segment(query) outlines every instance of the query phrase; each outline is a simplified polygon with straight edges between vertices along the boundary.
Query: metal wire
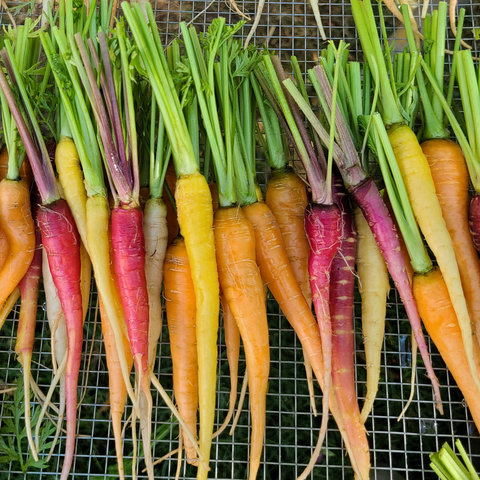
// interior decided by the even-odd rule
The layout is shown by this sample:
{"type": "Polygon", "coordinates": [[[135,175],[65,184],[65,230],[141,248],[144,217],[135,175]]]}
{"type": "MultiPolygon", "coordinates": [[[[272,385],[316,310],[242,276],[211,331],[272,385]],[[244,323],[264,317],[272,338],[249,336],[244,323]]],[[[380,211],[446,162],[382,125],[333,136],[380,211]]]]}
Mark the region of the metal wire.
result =
{"type": "MultiPolygon", "coordinates": [[[[437,479],[429,467],[429,454],[439,449],[444,442],[460,438],[478,470],[480,466],[480,439],[462,395],[428,337],[427,341],[442,389],[445,413],[441,417],[434,408],[431,386],[420,358],[414,399],[404,418],[398,423],[397,418],[409,397],[411,372],[410,331],[408,320],[396,290],[392,289],[387,314],[379,390],[367,427],[371,451],[372,479],[437,479]]],[[[321,419],[311,416],[301,345],[275,301],[269,297],[267,301],[272,361],[267,402],[267,424],[264,453],[258,479],[295,479],[308,462],[318,434],[321,419]]],[[[78,436],[71,478],[95,480],[119,478],[114,469],[116,461],[108,403],[108,378],[100,325],[95,326],[96,292],[92,284],[90,310],[84,327],[85,339],[79,385],[86,388],[85,398],[78,410],[78,436]],[[93,341],[93,351],[87,375],[88,356],[93,341]]],[[[320,50],[326,46],[319,37],[310,5],[306,2],[268,0],[253,42],[257,44],[267,43],[286,62],[295,54],[304,73],[316,64],[320,50]]],[[[229,24],[241,19],[232,10],[229,1],[160,1],[152,2],[163,42],[167,44],[179,33],[179,21],[191,22],[200,32],[218,15],[224,16],[229,24]]],[[[250,427],[248,403],[232,438],[226,432],[213,441],[210,479],[244,479],[247,473],[250,427]]],[[[342,39],[350,44],[352,58],[361,59],[361,51],[348,1],[333,0],[319,4],[327,36],[334,41],[342,39]]],[[[353,474],[337,428],[331,418],[324,449],[310,478],[329,479],[352,478],[353,474]]],[[[45,393],[51,380],[50,333],[44,310],[44,293],[41,291],[34,350],[32,375],[45,393]]],[[[19,307],[16,306],[0,333],[0,385],[10,385],[21,372],[14,350],[19,307]]],[[[153,449],[154,459],[177,447],[178,427],[158,395],[154,392],[153,431],[157,433],[153,449]]],[[[223,332],[221,327],[219,336],[218,386],[216,424],[221,425],[228,409],[229,379],[223,332]]],[[[359,403],[363,402],[366,390],[366,371],[360,320],[360,299],[357,290],[355,308],[356,340],[355,358],[359,403]]],[[[168,331],[164,326],[155,371],[168,393],[172,395],[172,368],[169,356],[168,331]]],[[[31,479],[55,479],[61,469],[65,437],[62,436],[53,458],[43,472],[32,468],[25,477],[31,479]]],[[[480,3],[467,0],[463,6],[467,9],[464,36],[474,47],[474,54],[479,55],[471,30],[474,26],[480,3]]],[[[158,479],[174,479],[177,459],[171,457],[154,469],[158,479]]],[[[402,47],[402,29],[389,13],[386,17],[388,33],[398,48],[402,47]]],[[[0,480],[23,478],[22,472],[0,459],[0,480]]],[[[131,434],[128,427],[123,449],[127,478],[131,478],[129,467],[132,456],[131,434]]],[[[256,1],[236,1],[240,9],[254,18],[256,1]]],[[[195,468],[183,463],[181,479],[194,479],[196,474],[195,468]]],[[[268,168],[260,157],[258,163],[261,184],[268,180],[268,168]]],[[[5,394],[0,400],[0,422],[4,417],[4,406],[13,400],[12,394],[5,394]]],[[[10,21],[2,8],[0,15],[2,26],[10,21]]],[[[238,33],[245,38],[251,24],[246,24],[238,33]]],[[[137,478],[148,478],[141,471],[144,463],[140,460],[137,478]]],[[[319,407],[321,400],[320,389],[315,385],[319,407]]],[[[245,362],[241,356],[240,373],[245,371],[245,362]]],[[[12,8],[19,2],[6,2],[12,8]]],[[[418,19],[421,7],[414,11],[418,19]]],[[[125,420],[131,411],[127,405],[125,420]]],[[[447,32],[452,46],[451,33],[447,32]]]]}

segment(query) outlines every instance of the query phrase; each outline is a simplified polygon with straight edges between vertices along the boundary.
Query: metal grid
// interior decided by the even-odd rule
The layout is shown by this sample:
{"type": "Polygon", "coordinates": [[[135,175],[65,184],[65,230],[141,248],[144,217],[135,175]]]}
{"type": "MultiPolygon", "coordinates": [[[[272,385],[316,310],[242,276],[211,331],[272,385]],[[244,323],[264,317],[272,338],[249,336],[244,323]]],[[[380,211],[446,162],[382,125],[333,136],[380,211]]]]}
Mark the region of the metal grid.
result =
{"type": "MultiPolygon", "coordinates": [[[[445,415],[440,417],[433,406],[431,386],[420,358],[413,402],[402,420],[397,419],[410,393],[411,359],[408,321],[396,290],[392,289],[387,314],[379,390],[372,414],[367,422],[372,464],[372,479],[437,479],[429,467],[429,454],[439,449],[445,440],[452,444],[454,438],[460,438],[480,469],[480,439],[462,396],[433,345],[426,337],[441,386],[445,415]]],[[[311,414],[300,343],[274,300],[269,297],[267,301],[272,361],[267,406],[267,424],[264,453],[258,479],[294,479],[308,463],[321,421],[311,414]]],[[[79,382],[86,395],[78,410],[79,422],[75,457],[71,478],[98,480],[119,477],[113,471],[116,461],[108,404],[108,381],[95,288],[92,284],[90,309],[85,325],[84,353],[79,382]]],[[[296,54],[303,72],[315,65],[321,48],[326,46],[320,40],[309,2],[269,0],[266,5],[253,43],[266,43],[286,61],[296,54]]],[[[178,23],[183,20],[202,30],[218,15],[224,16],[229,24],[241,19],[232,11],[228,0],[200,1],[152,1],[163,41],[167,44],[179,33],[178,23]]],[[[232,438],[226,432],[213,442],[210,479],[244,479],[247,473],[248,440],[250,432],[247,407],[232,438]]],[[[333,0],[319,3],[327,36],[334,40],[342,39],[350,44],[352,58],[361,59],[360,47],[348,2],[333,0]]],[[[332,418],[323,451],[311,475],[312,479],[328,479],[353,478],[353,473],[332,418]]],[[[51,380],[50,333],[44,309],[44,292],[40,294],[32,375],[45,392],[51,380]]],[[[21,372],[14,350],[19,306],[16,306],[0,333],[0,384],[9,385],[21,372]]],[[[160,438],[154,443],[153,455],[156,459],[177,446],[178,427],[156,392],[154,398],[154,429],[160,438]]],[[[219,334],[218,386],[216,423],[220,426],[228,409],[229,376],[222,328],[219,334]]],[[[355,317],[356,329],[355,359],[359,402],[363,401],[366,390],[366,374],[360,320],[360,298],[356,291],[355,317]]],[[[172,394],[171,362],[169,356],[168,331],[164,326],[155,369],[162,384],[172,394]]],[[[63,435],[49,466],[43,471],[31,470],[26,479],[53,479],[59,476],[65,439],[63,435]]],[[[464,37],[471,38],[480,4],[467,0],[464,37]]],[[[155,468],[155,477],[161,479],[174,478],[178,460],[172,458],[155,468]]],[[[0,479],[23,479],[23,474],[12,465],[0,463],[0,479]]],[[[388,12],[387,17],[388,33],[401,46],[402,30],[388,12]]],[[[237,1],[238,7],[254,19],[256,1],[237,1]]],[[[124,449],[126,473],[132,456],[131,434],[127,432],[124,449]]],[[[184,462],[180,479],[195,478],[195,469],[184,462]]],[[[268,180],[268,169],[259,158],[260,181],[268,180]]],[[[4,405],[13,398],[7,394],[0,398],[0,421],[4,414],[4,405]]],[[[2,26],[10,22],[2,8],[0,18],[2,26]]],[[[248,22],[238,34],[245,37],[250,27],[248,22]]],[[[315,385],[319,408],[321,400],[320,389],[315,385]]],[[[241,357],[240,372],[245,372],[245,363],[241,357]]],[[[138,468],[138,478],[147,478],[138,468]]],[[[478,55],[478,45],[473,41],[474,51],[478,55]]],[[[18,6],[18,2],[6,2],[10,6],[18,6]]],[[[131,413],[127,405],[125,419],[131,413]]]]}

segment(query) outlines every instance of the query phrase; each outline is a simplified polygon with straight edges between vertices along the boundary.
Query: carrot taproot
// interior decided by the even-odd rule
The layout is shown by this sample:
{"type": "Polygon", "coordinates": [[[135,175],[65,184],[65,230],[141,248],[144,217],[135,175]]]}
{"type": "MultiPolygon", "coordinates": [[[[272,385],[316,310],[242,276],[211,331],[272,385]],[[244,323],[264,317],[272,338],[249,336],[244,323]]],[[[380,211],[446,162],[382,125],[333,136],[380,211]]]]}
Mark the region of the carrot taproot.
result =
{"type": "Polygon", "coordinates": [[[230,383],[229,406],[227,414],[222,424],[215,433],[215,437],[219,435],[225,430],[233,415],[236,403],[238,387],[238,370],[240,350],[240,333],[237,324],[226,299],[222,291],[221,296],[221,301],[223,317],[223,323],[225,339],[226,351],[229,367],[230,383]]]}
{"type": "MultiPolygon", "coordinates": [[[[195,297],[188,256],[183,238],[179,235],[167,249],[164,267],[164,292],[173,368],[173,387],[178,409],[193,435],[196,437],[196,429],[198,402],[198,367],[195,326],[196,310],[195,297]]],[[[185,449],[187,461],[192,464],[197,464],[197,454],[188,437],[184,436],[185,449]]]]}
{"type": "Polygon", "coordinates": [[[61,301],[66,318],[68,345],[68,353],[66,371],[66,403],[67,425],[67,441],[61,479],[66,480],[69,474],[73,458],[75,443],[76,419],[77,385],[80,366],[83,337],[83,310],[80,283],[81,264],[80,259],[80,238],[72,215],[65,200],[59,200],[54,203],[40,207],[39,218],[43,244],[47,253],[50,270],[61,301]]]}
{"type": "Polygon", "coordinates": [[[7,237],[3,230],[0,227],[0,271],[2,270],[8,257],[9,247],[9,245],[7,237]]]}
{"type": "Polygon", "coordinates": [[[41,235],[36,220],[38,213],[38,198],[34,194],[33,201],[32,216],[34,220],[35,228],[35,252],[31,263],[24,277],[19,283],[19,287],[21,294],[21,302],[19,320],[15,350],[19,361],[23,368],[24,386],[25,424],[29,446],[36,461],[38,461],[38,454],[33,439],[31,427],[30,408],[30,381],[31,363],[35,332],[37,308],[38,295],[42,266],[42,258],[41,235]]]}
{"type": "Polygon", "coordinates": [[[243,340],[249,377],[250,407],[252,422],[249,480],[255,479],[259,468],[264,436],[266,417],[266,397],[270,364],[269,336],[262,282],[255,258],[255,235],[253,226],[239,207],[218,208],[215,214],[214,231],[220,284],[237,324],[243,340]]]}
{"type": "MultiPolygon", "coordinates": [[[[287,255],[295,276],[310,309],[312,305],[312,298],[308,270],[309,245],[304,226],[304,213],[308,203],[308,198],[305,184],[290,166],[282,169],[273,169],[272,176],[267,185],[265,202],[269,207],[278,223],[287,255]]],[[[317,415],[313,386],[312,369],[308,356],[304,352],[304,360],[312,410],[315,416],[317,415]]]]}
{"type": "MultiPolygon", "coordinates": [[[[127,391],[121,368],[120,361],[116,347],[115,335],[102,301],[101,296],[99,301],[103,336],[105,347],[107,366],[109,374],[109,399],[112,422],[114,434],[119,477],[123,480],[125,476],[122,451],[122,436],[121,419],[125,409],[125,404],[127,396],[127,391]]],[[[127,365],[131,368],[133,364],[133,357],[131,353],[128,338],[124,334],[124,347],[127,359],[127,365]]]]}
{"type": "Polygon", "coordinates": [[[360,419],[360,412],[356,393],[354,355],[354,295],[355,273],[355,259],[357,239],[353,216],[344,191],[336,186],[334,198],[342,213],[343,234],[340,248],[333,260],[330,277],[330,307],[332,326],[332,385],[347,433],[349,437],[362,478],[369,479],[370,465],[370,456],[366,430],[360,419]]]}
{"type": "Polygon", "coordinates": [[[446,226],[451,237],[466,300],[471,316],[472,326],[480,343],[480,262],[469,229],[468,209],[469,199],[469,177],[466,163],[461,149],[458,144],[448,140],[436,139],[421,143],[422,150],[427,158],[439,203],[446,226]]]}
{"type": "MultiPolygon", "coordinates": [[[[226,352],[229,365],[230,383],[229,408],[226,416],[222,424],[214,434],[214,439],[218,436],[225,430],[233,415],[236,402],[238,386],[238,366],[240,350],[240,333],[234,317],[226,299],[222,292],[220,292],[220,299],[222,308],[222,312],[225,340],[226,352]]],[[[210,182],[209,187],[211,193],[213,212],[215,213],[219,206],[218,195],[218,188],[216,182],[210,182]]]]}
{"type": "Polygon", "coordinates": [[[157,346],[162,327],[162,308],[160,299],[163,279],[163,268],[168,240],[168,210],[163,200],[159,198],[151,197],[146,202],[143,215],[143,226],[145,241],[145,273],[147,284],[149,307],[148,364],[153,370],[157,351],[157,346]]]}
{"type": "Polygon", "coordinates": [[[360,209],[356,207],[354,211],[358,242],[356,257],[357,273],[359,277],[358,287],[362,300],[362,329],[365,351],[367,374],[367,391],[365,400],[361,413],[361,422],[364,424],[372,408],[378,389],[380,374],[381,353],[385,328],[386,302],[390,287],[388,272],[383,257],[367,222],[360,209]]]}
{"type": "MultiPolygon", "coordinates": [[[[316,322],[307,299],[298,282],[285,247],[281,230],[276,218],[267,203],[256,202],[242,208],[254,227],[255,237],[256,256],[262,278],[265,284],[270,290],[281,307],[282,311],[296,332],[301,335],[300,325],[305,323],[316,322]]],[[[306,368],[309,375],[311,380],[311,368],[308,355],[304,355],[305,360],[310,368],[306,368]]],[[[309,382],[310,395],[313,399],[313,382],[309,382]]],[[[282,204],[278,203],[276,208],[281,210],[282,204]]],[[[305,233],[302,238],[308,244],[305,233]]],[[[305,273],[297,272],[300,276],[304,277],[305,273]]],[[[326,430],[326,418],[323,426],[326,430]]],[[[305,230],[302,224],[301,231],[305,230]]],[[[300,240],[303,235],[299,234],[300,240]]]]}
{"type": "Polygon", "coordinates": [[[56,162],[56,166],[60,182],[62,186],[66,200],[69,205],[83,243],[88,249],[87,230],[87,195],[84,183],[83,171],[80,168],[80,161],[77,149],[75,144],[71,138],[67,136],[63,136],[57,144],[55,154],[56,162]]]}
{"type": "Polygon", "coordinates": [[[2,306],[26,273],[33,259],[35,248],[35,229],[31,213],[29,188],[24,180],[11,180],[5,179],[0,182],[0,227],[6,235],[9,245],[9,252],[3,268],[0,272],[0,305],[2,306]]]}
{"type": "MultiPolygon", "coordinates": [[[[435,266],[430,272],[424,275],[414,275],[413,286],[420,314],[426,329],[465,398],[477,428],[480,423],[480,404],[478,391],[476,387],[476,380],[472,377],[463,345],[463,335],[460,327],[445,283],[439,268],[435,266]]],[[[473,358],[477,369],[476,376],[480,377],[480,349],[477,344],[473,342],[473,358]]]]}

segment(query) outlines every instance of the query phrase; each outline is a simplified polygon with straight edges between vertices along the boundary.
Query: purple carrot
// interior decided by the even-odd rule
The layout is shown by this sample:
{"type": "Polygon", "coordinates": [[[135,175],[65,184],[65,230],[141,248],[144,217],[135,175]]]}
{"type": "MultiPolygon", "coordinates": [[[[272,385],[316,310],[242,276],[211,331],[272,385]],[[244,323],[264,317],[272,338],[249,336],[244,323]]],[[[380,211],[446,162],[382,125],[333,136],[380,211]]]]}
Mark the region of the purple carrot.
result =
{"type": "Polygon", "coordinates": [[[384,258],[389,272],[393,280],[403,302],[423,360],[429,377],[432,383],[437,408],[441,408],[441,398],[438,380],[435,375],[430,359],[428,350],[423,334],[418,309],[413,294],[395,227],[387,208],[373,180],[368,178],[362,183],[352,186],[347,189],[351,197],[360,208],[371,229],[384,258]]]}
{"type": "Polygon", "coordinates": [[[76,425],[77,388],[81,357],[83,337],[83,314],[80,281],[81,262],[80,257],[80,238],[73,217],[65,200],[62,199],[48,205],[40,207],[39,216],[39,225],[41,230],[43,246],[47,253],[49,266],[60,300],[65,317],[68,343],[68,352],[66,370],[66,403],[67,437],[64,461],[60,480],[66,480],[69,475],[74,453],[76,425]]]}
{"type": "Polygon", "coordinates": [[[469,218],[470,230],[476,250],[480,253],[480,194],[477,194],[473,196],[470,202],[469,213],[469,218]]]}
{"type": "Polygon", "coordinates": [[[364,478],[369,478],[370,462],[369,447],[365,429],[360,420],[360,414],[355,385],[354,346],[354,301],[355,259],[357,238],[354,223],[354,218],[345,192],[340,180],[340,185],[334,185],[334,200],[338,205],[342,213],[343,231],[342,244],[332,263],[330,282],[330,309],[332,324],[332,385],[344,423],[356,460],[358,468],[364,478]]]}

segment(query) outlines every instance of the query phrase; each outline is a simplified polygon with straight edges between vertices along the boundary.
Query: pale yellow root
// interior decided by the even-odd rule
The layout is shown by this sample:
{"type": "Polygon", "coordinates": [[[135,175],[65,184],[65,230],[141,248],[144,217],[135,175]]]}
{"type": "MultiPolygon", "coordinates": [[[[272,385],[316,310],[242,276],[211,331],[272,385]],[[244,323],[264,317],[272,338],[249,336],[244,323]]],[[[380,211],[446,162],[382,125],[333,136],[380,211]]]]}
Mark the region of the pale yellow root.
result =
{"type": "Polygon", "coordinates": [[[7,299],[1,311],[0,312],[0,331],[3,326],[8,316],[12,310],[15,304],[20,297],[20,291],[18,287],[15,288],[15,289],[10,295],[7,299]]]}
{"type": "Polygon", "coordinates": [[[412,365],[411,382],[411,386],[410,395],[408,400],[405,406],[399,416],[397,420],[398,422],[402,419],[411,403],[412,402],[415,390],[416,367],[417,363],[417,351],[418,347],[415,338],[412,331],[411,340],[412,338],[412,365]]]}
{"type": "Polygon", "coordinates": [[[384,259],[368,224],[359,208],[355,207],[354,213],[357,232],[357,249],[356,258],[357,272],[359,280],[358,285],[362,300],[362,326],[366,358],[367,378],[367,393],[360,417],[360,421],[364,424],[370,413],[378,390],[378,384],[380,376],[381,351],[383,343],[387,298],[390,288],[388,272],[384,259]]]}
{"type": "Polygon", "coordinates": [[[53,371],[54,375],[56,374],[58,367],[58,365],[56,357],[56,347],[55,336],[61,319],[63,315],[63,311],[59,311],[56,316],[54,320],[53,325],[51,328],[51,349],[52,357],[53,371]]]}
{"type": "Polygon", "coordinates": [[[88,251],[87,236],[87,229],[86,210],[87,196],[84,181],[83,173],[80,167],[80,159],[74,141],[68,137],[62,137],[57,145],[55,155],[55,161],[58,174],[58,178],[63,190],[63,195],[69,206],[73,216],[82,241],[88,251]]]}
{"type": "Polygon", "coordinates": [[[31,425],[30,402],[30,393],[31,361],[32,353],[29,351],[24,351],[19,355],[18,359],[21,364],[23,369],[24,387],[24,397],[25,419],[25,427],[27,435],[28,442],[30,449],[35,461],[38,461],[38,456],[37,449],[34,442],[33,438],[31,425]]]}
{"type": "Polygon", "coordinates": [[[11,387],[9,388],[5,388],[7,389],[0,390],[0,394],[5,394],[10,393],[16,391],[17,387],[11,387]]]}
{"type": "Polygon", "coordinates": [[[231,428],[228,435],[232,436],[238,423],[240,415],[241,414],[245,398],[248,385],[248,372],[246,369],[243,381],[242,386],[240,397],[236,414],[231,428]]]}
{"type": "Polygon", "coordinates": [[[259,24],[262,14],[263,10],[266,0],[259,0],[253,26],[252,26],[244,43],[244,47],[246,48],[249,44],[259,24]]]}
{"type": "Polygon", "coordinates": [[[57,421],[57,425],[55,434],[47,459],[47,463],[51,458],[52,456],[62,429],[63,420],[65,416],[66,398],[65,387],[66,389],[66,380],[64,375],[60,379],[60,397],[61,399],[59,412],[57,421]]]}
{"type": "MultiPolygon", "coordinates": [[[[49,406],[51,406],[50,402],[54,392],[57,384],[60,380],[64,374],[67,362],[67,356],[66,351],[64,357],[53,379],[50,387],[45,398],[43,406],[36,425],[35,432],[35,440],[36,448],[39,449],[39,444],[40,430],[41,424],[49,406]]],[[[62,411],[58,408],[57,412],[60,416],[62,411]]]]}

